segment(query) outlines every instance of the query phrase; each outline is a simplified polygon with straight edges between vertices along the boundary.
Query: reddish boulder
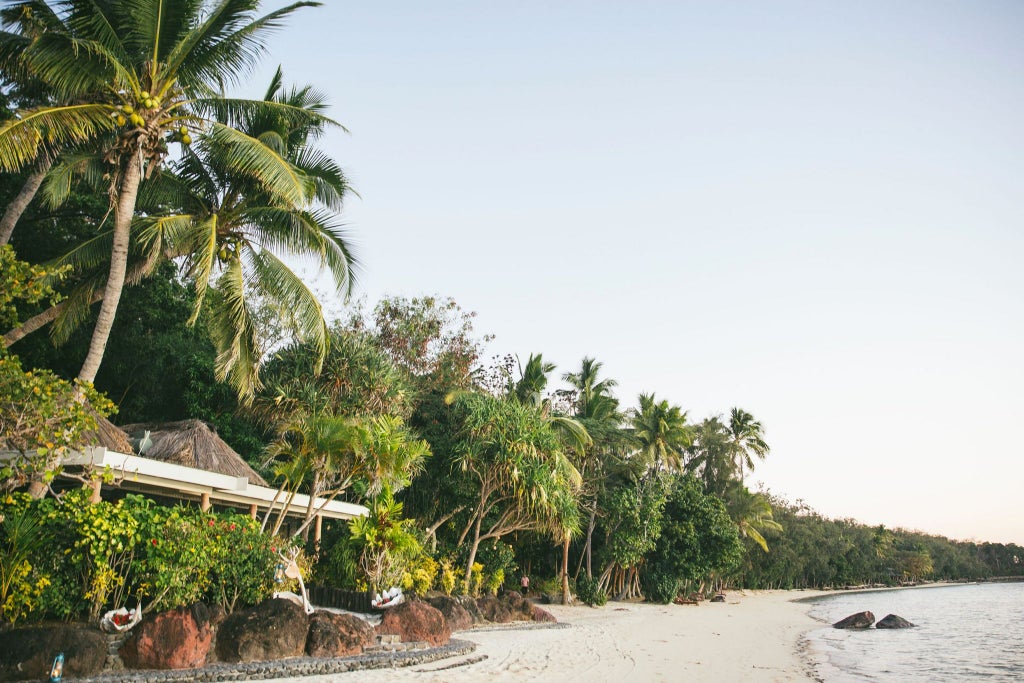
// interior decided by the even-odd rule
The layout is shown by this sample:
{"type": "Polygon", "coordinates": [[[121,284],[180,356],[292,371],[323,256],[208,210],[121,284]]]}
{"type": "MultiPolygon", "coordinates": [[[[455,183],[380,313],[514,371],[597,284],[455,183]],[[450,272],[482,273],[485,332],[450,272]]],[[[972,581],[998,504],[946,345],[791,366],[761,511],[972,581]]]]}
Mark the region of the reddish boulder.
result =
{"type": "Polygon", "coordinates": [[[472,628],[474,621],[472,616],[468,610],[456,599],[449,596],[439,596],[428,599],[429,604],[441,612],[452,631],[457,631],[466,630],[472,628]]]}
{"type": "Polygon", "coordinates": [[[373,627],[362,619],[350,614],[336,614],[324,611],[317,611],[310,618],[310,625],[306,643],[306,653],[313,657],[342,657],[360,654],[365,648],[376,644],[376,634],[373,627]]]}
{"type": "Polygon", "coordinates": [[[64,676],[68,678],[81,678],[93,676],[101,672],[106,661],[108,646],[106,637],[97,629],[79,626],[60,625],[56,626],[12,630],[4,633],[0,639],[0,681],[47,680],[55,657],[60,651],[65,654],[64,676]]]}
{"type": "Polygon", "coordinates": [[[411,601],[385,610],[381,622],[376,628],[376,634],[384,634],[399,635],[402,642],[425,641],[434,646],[446,645],[450,641],[451,629],[441,612],[427,603],[419,601],[411,601]]]}
{"type": "Polygon", "coordinates": [[[483,623],[485,620],[483,614],[482,614],[475,598],[469,595],[464,595],[453,598],[468,612],[472,619],[474,624],[483,623]]]}
{"type": "Polygon", "coordinates": [[[480,611],[485,619],[493,623],[509,623],[514,620],[513,614],[508,605],[497,598],[493,596],[483,596],[477,599],[477,601],[480,611]]]}
{"type": "Polygon", "coordinates": [[[132,632],[119,651],[122,660],[128,669],[179,669],[200,668],[205,664],[213,638],[213,629],[210,610],[201,602],[189,607],[184,607],[158,614],[151,618],[144,619],[132,632]]]}
{"type": "Polygon", "coordinates": [[[532,620],[536,622],[549,623],[557,623],[557,619],[548,611],[542,608],[534,606],[533,609],[532,620]]]}
{"type": "Polygon", "coordinates": [[[286,599],[271,599],[246,610],[237,611],[228,616],[218,630],[217,636],[216,653],[220,660],[225,662],[264,661],[304,655],[309,625],[309,618],[301,607],[286,599]]]}
{"type": "Polygon", "coordinates": [[[511,591],[505,594],[505,601],[512,613],[514,619],[521,620],[532,620],[534,617],[534,605],[521,594],[515,591],[511,591]]]}

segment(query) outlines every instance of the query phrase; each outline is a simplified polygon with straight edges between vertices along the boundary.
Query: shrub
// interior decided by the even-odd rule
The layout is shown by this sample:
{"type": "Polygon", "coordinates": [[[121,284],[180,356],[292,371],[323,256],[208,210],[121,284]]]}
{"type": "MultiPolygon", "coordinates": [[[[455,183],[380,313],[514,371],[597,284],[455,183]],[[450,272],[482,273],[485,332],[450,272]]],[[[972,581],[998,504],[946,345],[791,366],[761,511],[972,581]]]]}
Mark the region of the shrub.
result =
{"type": "Polygon", "coordinates": [[[582,576],[576,580],[576,592],[577,598],[585,604],[592,606],[602,606],[606,604],[608,599],[606,591],[600,587],[599,580],[586,576],[582,576]]]}
{"type": "Polygon", "coordinates": [[[213,563],[210,575],[209,600],[220,604],[229,613],[240,607],[257,604],[273,592],[273,569],[278,559],[273,551],[273,538],[261,533],[259,523],[247,516],[229,513],[210,516],[215,523],[210,530],[213,546],[211,554],[213,563]]]}
{"type": "Polygon", "coordinates": [[[644,595],[648,601],[664,604],[670,603],[677,596],[682,582],[679,578],[656,568],[650,568],[642,574],[641,578],[644,595]]]}
{"type": "Polygon", "coordinates": [[[440,563],[440,574],[439,581],[441,590],[447,595],[451,596],[461,576],[461,572],[460,568],[453,566],[451,559],[443,559],[440,563]]]}
{"type": "Polygon", "coordinates": [[[433,585],[437,577],[439,566],[437,562],[424,552],[412,563],[403,577],[402,585],[404,590],[420,597],[424,596],[433,585]]]}

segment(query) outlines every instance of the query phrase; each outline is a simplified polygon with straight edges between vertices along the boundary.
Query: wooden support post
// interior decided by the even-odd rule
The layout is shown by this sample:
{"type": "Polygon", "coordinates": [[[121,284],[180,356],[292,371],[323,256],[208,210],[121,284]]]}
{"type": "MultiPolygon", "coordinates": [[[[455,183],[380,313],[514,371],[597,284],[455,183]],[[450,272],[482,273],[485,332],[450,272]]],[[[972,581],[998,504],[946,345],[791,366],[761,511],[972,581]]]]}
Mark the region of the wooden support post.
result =
{"type": "Polygon", "coordinates": [[[258,512],[258,508],[257,504],[250,504],[249,509],[249,515],[252,519],[256,519],[258,512]]]}
{"type": "Polygon", "coordinates": [[[211,506],[210,495],[207,491],[201,494],[200,507],[203,512],[205,512],[209,510],[211,506]]]}
{"type": "Polygon", "coordinates": [[[322,515],[317,514],[315,518],[314,535],[314,547],[318,549],[321,541],[322,531],[322,522],[323,520],[322,515]]]}
{"type": "Polygon", "coordinates": [[[91,483],[92,491],[89,502],[92,504],[96,504],[101,502],[102,479],[96,479],[91,483]]]}

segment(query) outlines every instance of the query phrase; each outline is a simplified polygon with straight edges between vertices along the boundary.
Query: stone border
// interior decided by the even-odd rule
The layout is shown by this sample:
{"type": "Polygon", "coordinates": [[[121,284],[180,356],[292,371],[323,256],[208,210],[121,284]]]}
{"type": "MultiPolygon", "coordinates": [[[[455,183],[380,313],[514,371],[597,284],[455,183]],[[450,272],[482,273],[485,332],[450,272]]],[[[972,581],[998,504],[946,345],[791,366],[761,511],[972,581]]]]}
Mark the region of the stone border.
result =
{"type": "Polygon", "coordinates": [[[344,658],[314,658],[306,657],[269,661],[237,663],[216,663],[200,669],[156,670],[142,670],[103,674],[94,677],[79,679],[67,679],[89,683],[188,683],[195,681],[210,683],[224,681],[257,680],[342,673],[355,671],[419,665],[447,658],[465,655],[475,651],[477,644],[468,641],[452,639],[447,646],[419,650],[395,652],[373,652],[344,658]]]}
{"type": "Polygon", "coordinates": [[[528,621],[517,622],[514,621],[502,624],[485,623],[457,633],[464,635],[480,632],[526,630],[556,629],[571,628],[573,624],[564,622],[526,622],[528,621]]]}

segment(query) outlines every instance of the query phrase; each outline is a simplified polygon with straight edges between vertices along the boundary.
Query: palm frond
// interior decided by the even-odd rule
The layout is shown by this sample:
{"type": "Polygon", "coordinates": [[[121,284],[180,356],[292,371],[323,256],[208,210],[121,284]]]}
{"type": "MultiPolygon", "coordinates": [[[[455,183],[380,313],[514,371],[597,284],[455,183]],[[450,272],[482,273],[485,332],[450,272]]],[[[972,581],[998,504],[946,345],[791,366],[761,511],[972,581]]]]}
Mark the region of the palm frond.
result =
{"type": "Polygon", "coordinates": [[[246,405],[262,387],[259,377],[259,364],[260,354],[255,319],[245,297],[245,281],[240,259],[233,259],[228,263],[224,273],[218,280],[210,301],[209,331],[217,353],[215,361],[215,375],[218,381],[227,381],[246,405]]]}
{"type": "Polygon", "coordinates": [[[37,158],[41,145],[45,143],[54,147],[84,142],[116,128],[116,123],[109,116],[111,110],[109,106],[97,104],[76,105],[40,108],[23,112],[21,117],[4,123],[0,128],[0,170],[10,172],[16,171],[37,158]]]}
{"type": "MultiPolygon", "coordinates": [[[[224,159],[231,171],[252,179],[259,183],[266,192],[294,206],[302,206],[312,193],[309,180],[285,159],[255,138],[223,124],[213,122],[208,136],[213,143],[221,146],[224,159]]],[[[4,159],[0,156],[0,163],[4,159]]],[[[0,147],[0,155],[3,151],[0,147]]]]}
{"type": "Polygon", "coordinates": [[[280,310],[287,313],[289,326],[293,329],[301,341],[311,346],[318,358],[316,369],[318,373],[329,344],[329,330],[320,304],[315,295],[295,273],[282,261],[267,250],[252,251],[251,258],[253,268],[252,281],[255,287],[269,299],[277,304],[280,310]]]}
{"type": "Polygon", "coordinates": [[[244,212],[244,217],[253,227],[255,239],[265,248],[286,252],[301,258],[314,257],[321,268],[326,268],[332,275],[338,292],[349,295],[357,278],[357,261],[353,254],[349,238],[339,226],[332,224],[328,213],[291,210],[275,207],[254,207],[244,212]]]}
{"type": "Polygon", "coordinates": [[[223,82],[238,83],[266,51],[265,34],[281,27],[284,18],[301,8],[320,6],[320,2],[297,2],[267,14],[257,19],[252,19],[252,14],[258,4],[252,0],[223,0],[211,10],[205,21],[177,45],[167,57],[167,74],[186,84],[214,84],[223,82]]]}

